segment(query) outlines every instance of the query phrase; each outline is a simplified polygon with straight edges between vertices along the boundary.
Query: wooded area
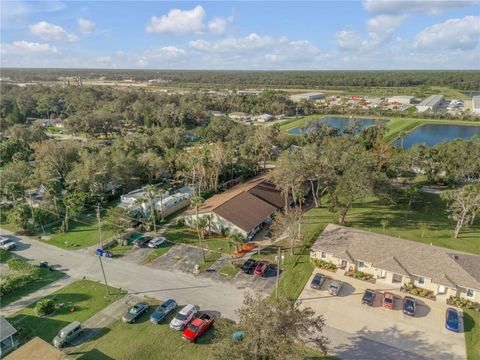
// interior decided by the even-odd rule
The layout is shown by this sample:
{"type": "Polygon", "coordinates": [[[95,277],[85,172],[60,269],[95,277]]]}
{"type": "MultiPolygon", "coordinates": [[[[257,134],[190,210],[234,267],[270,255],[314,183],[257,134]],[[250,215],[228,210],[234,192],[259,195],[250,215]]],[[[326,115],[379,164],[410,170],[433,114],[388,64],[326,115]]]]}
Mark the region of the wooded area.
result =
{"type": "Polygon", "coordinates": [[[20,69],[8,68],[2,70],[2,76],[9,77],[19,82],[38,81],[58,81],[62,77],[72,77],[79,74],[84,79],[125,80],[144,81],[152,79],[163,79],[162,85],[186,85],[195,87],[204,86],[218,86],[231,88],[255,86],[266,87],[294,88],[354,86],[363,87],[395,87],[427,85],[432,86],[447,86],[462,90],[479,90],[480,78],[480,71],[461,71],[457,70],[447,71],[338,71],[225,71],[173,70],[145,70],[81,69],[20,69]]]}

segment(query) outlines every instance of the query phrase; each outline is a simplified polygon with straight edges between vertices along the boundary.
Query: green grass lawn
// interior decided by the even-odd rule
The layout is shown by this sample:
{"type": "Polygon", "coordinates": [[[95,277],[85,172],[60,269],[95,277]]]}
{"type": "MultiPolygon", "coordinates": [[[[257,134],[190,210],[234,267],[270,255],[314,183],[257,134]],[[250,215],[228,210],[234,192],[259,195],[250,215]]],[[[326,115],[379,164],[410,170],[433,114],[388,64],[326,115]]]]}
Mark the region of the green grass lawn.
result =
{"type": "Polygon", "coordinates": [[[5,295],[2,295],[0,303],[0,308],[5,306],[35,291],[36,291],[49,284],[60,279],[66,275],[60,271],[51,271],[47,268],[40,268],[40,274],[38,279],[23,286],[17,289],[13,292],[5,295]]]}
{"type": "Polygon", "coordinates": [[[472,310],[464,310],[464,322],[465,338],[467,354],[467,358],[470,360],[480,360],[480,313],[472,310]]]}
{"type": "Polygon", "coordinates": [[[218,273],[222,276],[229,278],[233,278],[238,272],[240,269],[241,263],[236,262],[234,263],[229,263],[221,268],[219,269],[218,273]]]}
{"type": "Polygon", "coordinates": [[[33,336],[38,336],[49,342],[53,339],[60,329],[74,321],[78,321],[83,322],[113,302],[124,296],[126,292],[122,292],[114,288],[110,288],[113,295],[107,296],[104,284],[86,280],[81,280],[70,284],[48,296],[50,298],[54,299],[57,304],[63,303],[65,306],[56,310],[54,314],[44,317],[37,317],[34,312],[35,303],[8,317],[8,321],[19,331],[20,338],[25,340],[33,336]],[[69,308],[73,304],[75,307],[76,311],[70,313],[69,308]]]}
{"type": "Polygon", "coordinates": [[[148,253],[144,261],[144,263],[148,263],[152,261],[158,257],[165,254],[167,252],[174,246],[174,243],[167,242],[159,247],[154,249],[148,253]]]}
{"type": "MultiPolygon", "coordinates": [[[[219,330],[228,331],[228,323],[222,319],[217,319],[213,327],[194,344],[189,344],[182,340],[180,331],[171,330],[168,324],[172,316],[161,324],[155,325],[149,322],[150,311],[144,315],[134,324],[126,324],[120,321],[114,322],[97,337],[79,348],[70,355],[79,360],[116,359],[140,359],[144,360],[157,359],[182,360],[213,360],[212,347],[219,330]]],[[[321,355],[312,349],[304,348],[305,353],[315,359],[320,359],[321,355]]]]}
{"type": "MultiPolygon", "coordinates": [[[[172,227],[167,230],[163,235],[170,241],[177,243],[181,243],[196,246],[200,246],[198,236],[195,230],[187,227],[172,227]]],[[[223,237],[219,237],[216,235],[210,238],[207,234],[202,241],[204,248],[225,253],[232,253],[235,249],[234,245],[225,238],[223,237]]]]}
{"type": "Polygon", "coordinates": [[[169,323],[171,316],[161,324],[155,325],[148,320],[152,309],[147,314],[143,315],[135,324],[126,324],[121,321],[116,321],[103,331],[102,335],[80,347],[75,353],[71,354],[77,359],[87,360],[92,359],[140,359],[144,360],[153,359],[172,359],[184,360],[182,359],[201,360],[212,359],[211,354],[211,347],[210,345],[215,337],[215,326],[202,336],[196,344],[189,344],[181,339],[182,332],[169,329],[169,323]]]}
{"type": "Polygon", "coordinates": [[[200,271],[203,271],[207,269],[216,261],[222,256],[221,252],[213,251],[207,251],[205,255],[205,262],[199,265],[200,271]]]}
{"type": "Polygon", "coordinates": [[[109,249],[109,250],[114,258],[124,256],[126,253],[132,249],[133,245],[117,245],[113,247],[109,249]]]}
{"type": "MultiPolygon", "coordinates": [[[[85,247],[91,246],[99,242],[99,236],[96,217],[94,215],[89,217],[82,217],[81,222],[71,220],[69,226],[69,232],[53,235],[47,242],[50,244],[61,248],[68,249],[84,248],[85,247]]],[[[113,230],[102,229],[102,238],[104,241],[111,238],[114,234],[113,230]]]]}
{"type": "MultiPolygon", "coordinates": [[[[454,239],[454,223],[448,217],[445,204],[438,195],[422,193],[417,197],[412,207],[408,208],[408,200],[404,190],[393,191],[393,203],[373,198],[368,199],[361,203],[356,203],[353,208],[348,214],[345,226],[349,226],[378,233],[384,233],[381,222],[384,218],[389,222],[385,229],[385,234],[406,239],[476,254],[480,254],[480,220],[477,220],[473,226],[463,229],[458,239],[454,239]],[[426,223],[428,227],[422,239],[421,223],[426,223]]],[[[316,224],[336,223],[338,217],[323,207],[311,209],[305,215],[309,222],[316,224]]]]}
{"type": "Polygon", "coordinates": [[[12,253],[3,249],[0,249],[0,262],[3,263],[7,262],[10,258],[12,255],[12,253]]]}

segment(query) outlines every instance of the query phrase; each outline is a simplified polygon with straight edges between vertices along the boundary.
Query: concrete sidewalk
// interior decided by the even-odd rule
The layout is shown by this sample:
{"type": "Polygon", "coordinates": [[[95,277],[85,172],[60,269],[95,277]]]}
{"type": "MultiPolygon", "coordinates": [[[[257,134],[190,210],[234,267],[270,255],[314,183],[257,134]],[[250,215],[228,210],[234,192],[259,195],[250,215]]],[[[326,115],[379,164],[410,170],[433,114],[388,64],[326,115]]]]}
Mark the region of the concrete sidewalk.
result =
{"type": "Polygon", "coordinates": [[[74,281],[74,279],[68,276],[62,278],[45,286],[38,290],[23,297],[18,300],[11,303],[0,309],[1,316],[7,316],[12,314],[47,296],[74,281]]]}
{"type": "MultiPolygon", "coordinates": [[[[62,349],[68,354],[73,352],[78,348],[93,338],[112,323],[120,318],[126,312],[129,307],[127,303],[132,301],[132,295],[127,295],[111,304],[82,323],[82,330],[79,336],[73,340],[71,345],[62,349]]],[[[141,300],[139,297],[137,300],[141,300]]]]}

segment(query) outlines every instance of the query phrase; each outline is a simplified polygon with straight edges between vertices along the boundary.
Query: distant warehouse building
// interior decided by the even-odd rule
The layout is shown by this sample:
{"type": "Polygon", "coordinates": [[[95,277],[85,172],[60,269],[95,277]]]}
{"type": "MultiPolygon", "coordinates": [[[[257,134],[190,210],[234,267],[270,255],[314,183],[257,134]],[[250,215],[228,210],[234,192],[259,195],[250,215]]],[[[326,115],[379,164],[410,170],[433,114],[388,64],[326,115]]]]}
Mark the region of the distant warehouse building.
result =
{"type": "Polygon", "coordinates": [[[472,99],[472,112],[475,114],[480,114],[480,96],[474,96],[472,99]]]}
{"type": "Polygon", "coordinates": [[[388,102],[391,103],[398,103],[408,105],[413,103],[414,98],[413,96],[399,95],[397,96],[395,96],[388,98],[388,102]]]}
{"type": "Polygon", "coordinates": [[[312,92],[310,93],[306,93],[291,95],[290,98],[292,101],[297,102],[298,102],[302,100],[320,100],[325,98],[325,94],[324,93],[316,92],[312,92]]]}
{"type": "Polygon", "coordinates": [[[436,111],[442,102],[444,98],[443,95],[437,94],[439,95],[433,95],[424,100],[419,104],[416,107],[419,112],[432,111],[436,111]]]}

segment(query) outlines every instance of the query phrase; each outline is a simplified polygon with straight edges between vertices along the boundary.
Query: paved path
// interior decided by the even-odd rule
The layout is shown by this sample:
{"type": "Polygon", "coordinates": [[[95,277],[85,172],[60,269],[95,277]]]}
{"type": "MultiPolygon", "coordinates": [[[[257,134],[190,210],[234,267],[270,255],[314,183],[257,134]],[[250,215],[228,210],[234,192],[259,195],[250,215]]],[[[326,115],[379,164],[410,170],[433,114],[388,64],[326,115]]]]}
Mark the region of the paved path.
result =
{"type": "Polygon", "coordinates": [[[82,323],[82,330],[78,337],[74,340],[70,346],[63,349],[67,354],[75,351],[80,346],[94,337],[105,328],[118,319],[126,312],[129,306],[127,303],[130,297],[128,295],[111,304],[82,323]]]}
{"type": "Polygon", "coordinates": [[[0,309],[0,314],[3,316],[7,316],[25,307],[58,290],[73,281],[74,279],[68,276],[62,278],[45,286],[38,290],[23,297],[18,300],[11,303],[0,309]]]}
{"type": "MultiPolygon", "coordinates": [[[[180,304],[195,303],[203,310],[217,310],[225,317],[236,320],[235,310],[241,306],[246,289],[239,288],[233,284],[220,282],[186,273],[173,269],[158,269],[137,264],[126,262],[119,259],[109,259],[103,258],[103,264],[109,285],[124,289],[130,292],[162,299],[171,297],[177,300],[180,304]]],[[[63,271],[73,279],[85,278],[98,281],[103,281],[99,258],[85,249],[70,251],[55,247],[25,236],[13,236],[19,242],[14,252],[18,255],[30,260],[37,261],[44,260],[53,265],[58,265],[57,269],[63,271]]],[[[1,234],[12,235],[9,231],[1,229],[1,234]]]]}

